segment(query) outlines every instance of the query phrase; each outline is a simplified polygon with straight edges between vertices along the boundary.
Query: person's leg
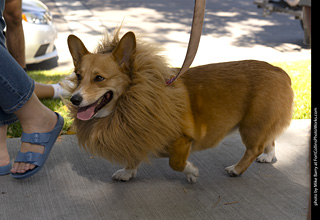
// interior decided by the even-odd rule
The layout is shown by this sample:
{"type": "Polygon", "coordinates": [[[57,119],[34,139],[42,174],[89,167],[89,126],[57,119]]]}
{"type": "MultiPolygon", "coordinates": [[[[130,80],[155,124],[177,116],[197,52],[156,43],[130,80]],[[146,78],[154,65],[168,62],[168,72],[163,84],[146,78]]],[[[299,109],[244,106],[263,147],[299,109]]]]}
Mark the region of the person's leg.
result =
{"type": "MultiPolygon", "coordinates": [[[[51,131],[54,127],[57,121],[57,117],[54,112],[53,112],[41,103],[35,94],[33,94],[26,104],[18,110],[14,112],[18,118],[22,127],[24,133],[43,133],[51,131]]],[[[29,151],[39,153],[44,153],[44,147],[40,145],[36,145],[24,142],[22,142],[21,147],[21,152],[27,152],[29,151]]],[[[11,171],[13,173],[23,173],[29,170],[34,168],[36,166],[26,163],[14,163],[13,167],[11,171]]]]}
{"type": "Polygon", "coordinates": [[[39,83],[36,82],[35,87],[34,93],[35,91],[35,93],[39,99],[44,98],[52,98],[54,95],[54,89],[52,85],[43,84],[39,83]]]}
{"type": "MultiPolygon", "coordinates": [[[[0,55],[1,59],[0,66],[0,106],[2,114],[0,119],[2,124],[9,124],[9,121],[13,114],[17,116],[22,126],[23,132],[27,133],[44,132],[51,131],[57,121],[57,115],[42,104],[33,92],[34,90],[34,82],[25,72],[3,46],[0,45],[0,55]]],[[[26,163],[14,163],[11,173],[23,173],[30,169],[34,169],[34,166],[26,163]]],[[[28,144],[30,143],[21,143],[21,152],[37,152],[41,153],[44,149],[43,146],[28,144]]]]}
{"type": "Polygon", "coordinates": [[[13,123],[17,121],[18,119],[16,115],[12,114],[6,114],[0,107],[0,167],[7,166],[10,162],[10,158],[8,152],[6,140],[7,136],[7,131],[8,125],[13,123]]]}
{"type": "Polygon", "coordinates": [[[39,99],[46,98],[51,98],[58,99],[62,97],[66,97],[70,95],[70,94],[68,91],[61,87],[62,86],[58,83],[59,84],[43,84],[35,82],[35,89],[34,91],[35,93],[39,99]]]}
{"type": "Polygon", "coordinates": [[[307,30],[308,36],[309,34],[309,41],[311,46],[311,7],[307,6],[303,6],[303,12],[304,18],[303,16],[304,26],[307,30]]]}
{"type": "MultiPolygon", "coordinates": [[[[12,55],[22,68],[26,68],[25,53],[25,42],[21,17],[22,13],[22,0],[7,0],[6,3],[5,10],[3,15],[6,21],[7,26],[6,35],[6,42],[8,51],[12,55]]],[[[55,91],[55,85],[48,85],[40,83],[35,83],[35,94],[40,98],[59,98],[59,94],[55,91]]]]}
{"type": "Polygon", "coordinates": [[[6,139],[7,129],[7,125],[4,125],[0,126],[0,167],[8,165],[10,163],[10,159],[7,148],[6,139]]]}
{"type": "Polygon", "coordinates": [[[7,48],[11,55],[12,55],[22,68],[26,68],[25,57],[25,42],[23,29],[22,22],[22,1],[20,0],[6,0],[5,9],[3,15],[5,19],[7,26],[6,34],[7,42],[7,48]]]}

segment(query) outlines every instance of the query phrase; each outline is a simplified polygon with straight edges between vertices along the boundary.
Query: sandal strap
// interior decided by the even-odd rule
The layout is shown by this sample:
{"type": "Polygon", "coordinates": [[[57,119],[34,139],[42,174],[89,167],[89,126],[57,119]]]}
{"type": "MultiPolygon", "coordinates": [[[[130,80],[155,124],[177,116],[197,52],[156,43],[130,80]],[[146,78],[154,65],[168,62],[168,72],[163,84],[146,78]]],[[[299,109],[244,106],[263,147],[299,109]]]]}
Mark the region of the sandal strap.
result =
{"type": "Polygon", "coordinates": [[[42,154],[33,152],[19,152],[15,160],[15,162],[22,162],[32,164],[39,166],[37,162],[38,162],[41,157],[42,154]]]}
{"type": "Polygon", "coordinates": [[[45,145],[50,139],[51,134],[49,133],[22,133],[21,141],[23,142],[27,142],[33,144],[41,145],[45,145]]]}

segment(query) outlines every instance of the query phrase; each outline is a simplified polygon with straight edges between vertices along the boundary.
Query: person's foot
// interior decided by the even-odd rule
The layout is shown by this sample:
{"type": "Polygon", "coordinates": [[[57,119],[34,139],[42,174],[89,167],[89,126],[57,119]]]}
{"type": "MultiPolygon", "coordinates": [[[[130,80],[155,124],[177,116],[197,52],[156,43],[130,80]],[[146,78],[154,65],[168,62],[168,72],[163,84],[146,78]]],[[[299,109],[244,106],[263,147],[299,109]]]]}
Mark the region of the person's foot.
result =
{"type": "MultiPolygon", "coordinates": [[[[32,123],[30,123],[22,125],[23,131],[26,133],[36,133],[34,132],[42,133],[49,132],[54,128],[56,123],[57,123],[57,117],[55,113],[50,111],[46,111],[42,116],[39,116],[34,119],[33,119],[32,123]]],[[[15,174],[16,173],[22,174],[29,170],[35,169],[35,165],[34,165],[27,163],[19,162],[15,162],[11,170],[11,173],[15,174]]],[[[44,147],[40,145],[30,144],[31,143],[22,142],[21,145],[21,152],[32,152],[44,154],[44,147]]]]}
{"type": "MultiPolygon", "coordinates": [[[[35,168],[35,165],[34,165],[27,163],[19,162],[15,162],[13,165],[12,170],[11,168],[11,173],[20,173],[20,174],[24,173],[29,170],[31,170],[35,168]]],[[[39,145],[35,145],[28,143],[22,142],[21,147],[21,152],[30,152],[41,153],[41,155],[44,151],[44,147],[39,145]]]]}

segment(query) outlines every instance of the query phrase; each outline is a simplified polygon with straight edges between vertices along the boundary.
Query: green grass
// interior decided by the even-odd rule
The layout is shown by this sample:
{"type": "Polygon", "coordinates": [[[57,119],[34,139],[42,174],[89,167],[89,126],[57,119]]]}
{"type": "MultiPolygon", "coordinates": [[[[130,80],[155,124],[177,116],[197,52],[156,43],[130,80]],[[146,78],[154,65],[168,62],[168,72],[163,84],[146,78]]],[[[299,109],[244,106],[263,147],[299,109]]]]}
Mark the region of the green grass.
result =
{"type": "MultiPolygon", "coordinates": [[[[59,113],[60,114],[64,117],[65,123],[63,129],[62,134],[68,134],[73,133],[72,128],[72,121],[73,121],[68,115],[68,109],[60,99],[41,99],[42,103],[52,110],[59,113]]],[[[29,74],[29,76],[35,80],[37,82],[47,84],[53,84],[57,83],[63,78],[69,74],[69,73],[65,72],[45,71],[31,71],[27,73],[29,74]]],[[[16,122],[8,127],[8,131],[7,136],[10,137],[20,137],[22,132],[22,130],[21,126],[19,122],[16,122]]]]}
{"type": "MultiPolygon", "coordinates": [[[[292,85],[295,95],[295,109],[293,119],[311,119],[311,73],[310,69],[311,61],[306,59],[305,61],[283,62],[275,63],[271,63],[274,65],[282,68],[291,76],[292,85]]],[[[73,134],[72,123],[72,119],[68,115],[68,110],[61,100],[57,99],[42,99],[41,101],[48,107],[52,110],[57,112],[61,114],[65,119],[65,123],[62,134],[73,134]]],[[[48,84],[53,84],[58,82],[64,77],[69,74],[65,72],[45,71],[33,71],[27,73],[37,82],[48,84]]],[[[18,121],[17,123],[10,125],[8,129],[8,137],[20,137],[22,130],[18,121]]]]}
{"type": "Polygon", "coordinates": [[[283,69],[288,73],[291,78],[292,83],[292,87],[294,91],[295,97],[295,108],[293,118],[296,119],[311,119],[311,60],[304,60],[302,61],[287,62],[271,63],[274,65],[279,67],[283,69]]]}

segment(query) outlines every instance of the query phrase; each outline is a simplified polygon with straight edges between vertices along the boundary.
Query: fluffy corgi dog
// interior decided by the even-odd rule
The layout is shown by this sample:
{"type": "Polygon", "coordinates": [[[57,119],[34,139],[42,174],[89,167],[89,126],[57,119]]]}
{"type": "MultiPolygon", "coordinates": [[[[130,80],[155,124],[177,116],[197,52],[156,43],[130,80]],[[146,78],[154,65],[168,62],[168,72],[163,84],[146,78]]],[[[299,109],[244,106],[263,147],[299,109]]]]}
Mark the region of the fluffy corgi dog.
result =
{"type": "Polygon", "coordinates": [[[226,135],[238,128],[246,150],[239,162],[225,169],[230,176],[240,176],[250,165],[255,160],[262,162],[271,162],[275,157],[275,140],[290,123],[292,117],[294,96],[290,78],[282,69],[261,61],[249,60],[211,64],[191,68],[170,86],[164,82],[177,73],[177,69],[170,68],[162,57],[158,55],[158,48],[136,39],[134,32],[128,32],[119,40],[119,29],[113,37],[107,37],[101,41],[94,53],[90,53],[79,38],[73,35],[68,37],[68,46],[74,62],[74,74],[65,80],[73,81],[63,84],[72,94],[70,99],[69,106],[74,122],[78,139],[80,145],[93,154],[123,165],[124,169],[119,170],[113,174],[112,178],[116,180],[127,181],[136,175],[139,164],[153,156],[169,156],[169,164],[173,170],[183,172],[191,183],[196,182],[199,172],[197,167],[187,161],[189,154],[194,151],[204,150],[216,146],[226,135]]]}

